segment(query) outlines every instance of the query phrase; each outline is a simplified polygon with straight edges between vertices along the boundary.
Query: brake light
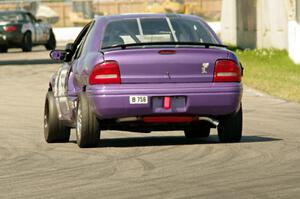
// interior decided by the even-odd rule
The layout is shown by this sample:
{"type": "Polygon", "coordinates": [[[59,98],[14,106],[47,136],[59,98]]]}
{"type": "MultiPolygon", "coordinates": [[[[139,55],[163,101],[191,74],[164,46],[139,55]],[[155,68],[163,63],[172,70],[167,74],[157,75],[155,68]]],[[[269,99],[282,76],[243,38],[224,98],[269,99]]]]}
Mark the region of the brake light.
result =
{"type": "Polygon", "coordinates": [[[164,97],[163,105],[164,109],[170,109],[171,107],[171,97],[167,96],[169,97],[164,97]]]}
{"type": "Polygon", "coordinates": [[[17,30],[17,27],[15,26],[4,26],[3,29],[5,32],[12,32],[17,30]]]}
{"type": "Polygon", "coordinates": [[[105,62],[95,65],[95,66],[89,78],[89,84],[93,85],[94,84],[120,84],[121,82],[119,67],[117,62],[115,61],[105,61],[105,62]]]}
{"type": "Polygon", "coordinates": [[[218,60],[215,65],[214,78],[214,82],[240,82],[241,80],[241,70],[239,66],[232,60],[218,60]]]}
{"type": "Polygon", "coordinates": [[[163,55],[176,54],[176,51],[174,50],[160,50],[158,53],[163,55]]]}

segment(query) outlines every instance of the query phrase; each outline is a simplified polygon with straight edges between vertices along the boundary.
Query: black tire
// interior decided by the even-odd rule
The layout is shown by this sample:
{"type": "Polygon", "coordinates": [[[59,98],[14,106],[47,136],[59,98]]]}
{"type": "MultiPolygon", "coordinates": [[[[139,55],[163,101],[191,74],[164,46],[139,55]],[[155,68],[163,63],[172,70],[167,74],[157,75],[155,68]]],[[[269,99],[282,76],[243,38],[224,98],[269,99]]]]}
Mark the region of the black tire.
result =
{"type": "Polygon", "coordinates": [[[238,142],[240,141],[242,136],[243,118],[242,105],[240,105],[240,107],[239,111],[234,114],[224,118],[220,120],[220,122],[218,126],[218,136],[220,141],[223,142],[238,142]]]}
{"type": "Polygon", "coordinates": [[[4,46],[0,45],[0,53],[6,53],[8,50],[7,46],[3,45],[4,46]]]}
{"type": "Polygon", "coordinates": [[[23,42],[22,47],[23,52],[31,52],[32,50],[32,39],[31,34],[30,32],[26,32],[23,38],[23,42]]]}
{"type": "Polygon", "coordinates": [[[202,138],[209,137],[210,133],[210,129],[209,125],[203,124],[205,125],[199,125],[193,124],[195,125],[191,125],[189,128],[184,130],[185,137],[188,138],[202,138]]]}
{"type": "Polygon", "coordinates": [[[58,117],[58,113],[53,92],[49,91],[46,96],[44,114],[44,135],[46,142],[50,143],[63,142],[68,142],[70,137],[70,128],[65,126],[63,121],[59,120],[58,117]]]}
{"type": "Polygon", "coordinates": [[[100,127],[99,122],[95,115],[92,111],[85,93],[81,93],[79,97],[78,102],[76,117],[76,131],[77,143],[80,148],[93,147],[97,146],[99,142],[100,138],[100,127]]]}
{"type": "Polygon", "coordinates": [[[56,39],[54,34],[51,28],[49,35],[49,38],[46,44],[45,43],[45,48],[48,50],[54,50],[56,47],[56,39]]]}

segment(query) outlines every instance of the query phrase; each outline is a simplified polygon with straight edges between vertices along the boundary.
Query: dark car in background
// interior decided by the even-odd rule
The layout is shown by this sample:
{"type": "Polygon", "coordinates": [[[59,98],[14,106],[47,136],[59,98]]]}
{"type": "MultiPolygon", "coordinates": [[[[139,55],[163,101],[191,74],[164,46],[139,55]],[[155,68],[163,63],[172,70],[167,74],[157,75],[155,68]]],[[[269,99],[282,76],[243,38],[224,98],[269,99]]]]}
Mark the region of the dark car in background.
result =
{"type": "Polygon", "coordinates": [[[30,52],[33,46],[38,45],[44,45],[47,50],[51,50],[55,49],[56,45],[56,41],[55,36],[51,27],[49,24],[44,22],[39,19],[36,19],[30,12],[24,11],[0,11],[0,52],[7,52],[8,48],[21,48],[25,52],[30,52]]]}

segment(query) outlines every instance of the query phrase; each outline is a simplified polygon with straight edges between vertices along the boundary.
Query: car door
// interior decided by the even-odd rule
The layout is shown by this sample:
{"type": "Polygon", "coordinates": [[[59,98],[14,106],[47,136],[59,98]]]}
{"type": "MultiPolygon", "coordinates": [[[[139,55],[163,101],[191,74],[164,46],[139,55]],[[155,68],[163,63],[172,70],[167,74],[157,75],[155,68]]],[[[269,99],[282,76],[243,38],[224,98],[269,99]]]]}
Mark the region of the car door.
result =
{"type": "Polygon", "coordinates": [[[41,30],[42,33],[40,42],[45,43],[48,41],[49,37],[50,30],[50,26],[49,24],[45,22],[40,19],[38,21],[37,19],[38,26],[41,30]]]}
{"type": "Polygon", "coordinates": [[[23,34],[28,31],[32,32],[31,33],[32,40],[35,44],[36,32],[35,27],[32,21],[32,19],[30,15],[28,14],[30,13],[24,13],[23,15],[24,19],[24,23],[25,22],[22,27],[22,32],[23,34]]]}
{"type": "Polygon", "coordinates": [[[36,19],[31,13],[27,13],[27,14],[29,17],[33,26],[34,32],[36,34],[32,35],[32,41],[35,43],[41,43],[43,40],[43,27],[36,19]]]}
{"type": "Polygon", "coordinates": [[[69,57],[67,59],[58,70],[58,74],[55,81],[55,88],[54,95],[56,98],[56,102],[58,106],[59,114],[63,120],[72,120],[74,104],[78,94],[80,91],[80,87],[76,83],[74,78],[74,74],[72,70],[72,67],[77,64],[77,59],[81,52],[87,31],[90,25],[91,24],[87,24],[79,34],[72,46],[69,53],[69,57]]]}

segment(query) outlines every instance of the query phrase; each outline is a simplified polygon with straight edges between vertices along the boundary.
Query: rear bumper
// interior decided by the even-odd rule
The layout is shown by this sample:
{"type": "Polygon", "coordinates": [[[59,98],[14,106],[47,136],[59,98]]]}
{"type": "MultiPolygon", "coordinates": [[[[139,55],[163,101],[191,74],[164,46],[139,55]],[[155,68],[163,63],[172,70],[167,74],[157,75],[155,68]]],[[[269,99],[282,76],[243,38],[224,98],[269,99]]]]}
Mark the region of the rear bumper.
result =
{"type": "Polygon", "coordinates": [[[9,47],[20,46],[22,44],[23,38],[23,34],[18,32],[13,32],[15,33],[0,33],[0,45],[3,45],[9,47]]]}
{"type": "Polygon", "coordinates": [[[7,45],[7,42],[6,35],[0,33],[0,45],[7,45]]]}
{"type": "Polygon", "coordinates": [[[98,118],[105,119],[140,116],[163,115],[201,115],[218,117],[217,116],[230,114],[236,111],[239,107],[242,96],[242,84],[238,83],[185,83],[173,84],[137,84],[94,86],[87,87],[86,91],[91,105],[98,118]],[[180,97],[184,97],[185,101],[184,105],[179,107],[173,107],[170,109],[159,108],[154,106],[153,99],[159,97],[165,97],[163,96],[180,97]],[[130,104],[129,100],[129,96],[148,96],[148,104],[130,104]]]}

